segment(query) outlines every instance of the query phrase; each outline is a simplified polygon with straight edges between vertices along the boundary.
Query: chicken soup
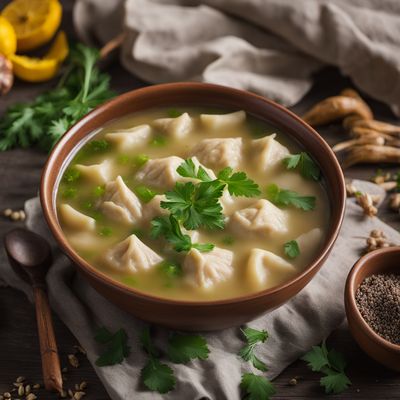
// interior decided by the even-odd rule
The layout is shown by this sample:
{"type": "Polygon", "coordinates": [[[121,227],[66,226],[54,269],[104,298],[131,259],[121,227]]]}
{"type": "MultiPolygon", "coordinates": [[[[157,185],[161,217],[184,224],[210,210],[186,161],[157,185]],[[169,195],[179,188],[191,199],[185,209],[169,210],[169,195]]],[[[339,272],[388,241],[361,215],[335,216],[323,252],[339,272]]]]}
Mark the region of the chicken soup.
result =
{"type": "Polygon", "coordinates": [[[114,279],[145,293],[169,299],[199,301],[233,298],[281,285],[303,271],[316,256],[325,238],[330,213],[329,204],[318,165],[281,131],[241,111],[209,110],[198,108],[148,110],[112,122],[92,134],[71,160],[60,181],[57,196],[58,217],[67,240],[77,253],[95,267],[114,279]]]}

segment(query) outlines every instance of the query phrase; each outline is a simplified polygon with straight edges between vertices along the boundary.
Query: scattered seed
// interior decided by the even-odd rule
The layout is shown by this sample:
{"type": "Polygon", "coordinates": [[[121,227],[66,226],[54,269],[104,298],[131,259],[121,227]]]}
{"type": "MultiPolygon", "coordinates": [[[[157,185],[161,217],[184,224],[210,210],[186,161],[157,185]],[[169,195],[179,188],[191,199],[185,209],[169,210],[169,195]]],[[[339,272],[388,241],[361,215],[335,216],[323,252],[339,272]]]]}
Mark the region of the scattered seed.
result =
{"type": "Polygon", "coordinates": [[[290,386],[294,386],[297,385],[298,382],[296,378],[292,378],[291,380],[290,378],[289,384],[290,386]]]}
{"type": "Polygon", "coordinates": [[[80,384],[79,388],[81,389],[79,390],[83,390],[87,388],[87,383],[86,381],[82,381],[80,384]]]}
{"type": "Polygon", "coordinates": [[[25,394],[25,390],[23,385],[22,385],[20,386],[19,386],[18,390],[18,394],[19,396],[23,396],[25,394]]]}
{"type": "Polygon", "coordinates": [[[76,391],[79,391],[80,389],[79,384],[75,384],[75,386],[74,386],[76,391]]]}
{"type": "Polygon", "coordinates": [[[23,376],[19,376],[18,378],[17,376],[16,382],[19,383],[24,382],[26,378],[23,376]]]}
{"type": "Polygon", "coordinates": [[[61,398],[66,398],[67,396],[67,392],[63,389],[62,389],[59,395],[60,395],[61,398]]]}
{"type": "Polygon", "coordinates": [[[82,391],[79,391],[75,393],[74,396],[74,400],[80,400],[84,397],[86,393],[82,391]]]}
{"type": "Polygon", "coordinates": [[[26,385],[25,388],[25,393],[28,394],[31,392],[31,386],[30,385],[26,385]]]}
{"type": "Polygon", "coordinates": [[[21,382],[14,382],[13,385],[17,388],[18,388],[22,385],[24,384],[21,382]]]}
{"type": "Polygon", "coordinates": [[[33,385],[33,388],[36,389],[36,390],[41,388],[41,385],[38,383],[37,383],[33,385]]]}
{"type": "Polygon", "coordinates": [[[10,220],[17,221],[20,219],[20,215],[18,211],[13,211],[10,217],[12,219],[10,220]]]}
{"type": "Polygon", "coordinates": [[[26,218],[26,215],[24,211],[25,210],[20,210],[19,213],[21,222],[22,220],[23,222],[26,218]]]}
{"type": "Polygon", "coordinates": [[[7,217],[10,217],[13,211],[11,210],[13,209],[8,208],[3,211],[3,215],[7,217]]]}
{"type": "Polygon", "coordinates": [[[11,398],[11,394],[8,392],[4,392],[6,393],[3,393],[4,398],[6,399],[10,399],[11,398]]]}
{"type": "Polygon", "coordinates": [[[68,369],[69,368],[66,367],[62,368],[62,372],[65,373],[69,372],[68,371],[68,369]]]}
{"type": "Polygon", "coordinates": [[[37,398],[38,397],[34,394],[33,393],[29,393],[26,397],[26,400],[36,400],[37,398]]]}
{"type": "Polygon", "coordinates": [[[79,361],[77,357],[73,354],[69,354],[68,356],[68,360],[71,366],[75,368],[78,368],[80,364],[79,365],[79,361]]]}

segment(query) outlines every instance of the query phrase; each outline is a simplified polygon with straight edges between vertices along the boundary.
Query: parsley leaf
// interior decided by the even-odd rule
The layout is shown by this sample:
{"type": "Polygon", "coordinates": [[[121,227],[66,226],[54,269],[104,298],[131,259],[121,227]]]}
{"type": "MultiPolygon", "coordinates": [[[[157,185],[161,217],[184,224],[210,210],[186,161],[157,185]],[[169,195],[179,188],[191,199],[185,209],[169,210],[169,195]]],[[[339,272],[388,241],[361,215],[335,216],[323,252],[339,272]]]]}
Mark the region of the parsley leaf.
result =
{"type": "Polygon", "coordinates": [[[192,243],[190,236],[182,233],[181,228],[177,219],[171,214],[169,217],[158,217],[154,218],[151,222],[151,237],[155,239],[162,236],[173,245],[173,247],[177,252],[188,251],[192,248],[195,248],[202,252],[209,252],[214,248],[214,244],[208,244],[192,243]]]}
{"type": "Polygon", "coordinates": [[[264,343],[268,337],[268,333],[264,330],[260,331],[249,327],[242,329],[242,332],[246,339],[247,343],[239,352],[239,356],[245,361],[250,361],[253,365],[253,366],[261,371],[267,371],[268,369],[265,363],[258,358],[254,353],[255,348],[258,343],[264,343]]]}
{"type": "Polygon", "coordinates": [[[210,229],[222,229],[224,226],[224,217],[222,213],[222,207],[218,200],[222,195],[224,185],[217,181],[211,181],[209,182],[202,182],[195,185],[191,182],[184,183],[176,182],[174,189],[165,193],[167,201],[162,201],[159,205],[163,208],[168,209],[177,220],[182,221],[183,226],[187,229],[191,230],[203,227],[210,229]]]}
{"type": "Polygon", "coordinates": [[[219,181],[227,185],[228,190],[231,195],[239,196],[252,197],[257,196],[261,194],[259,187],[255,182],[247,177],[246,173],[242,172],[235,172],[234,174],[232,168],[226,167],[218,173],[217,177],[219,181]]]}
{"type": "Polygon", "coordinates": [[[141,333],[139,337],[140,342],[143,348],[149,356],[149,360],[141,371],[141,379],[143,383],[148,389],[162,393],[166,393],[170,391],[175,387],[176,381],[172,369],[167,365],[160,362],[157,358],[159,353],[152,343],[148,326],[141,333]]]}
{"type": "Polygon", "coordinates": [[[346,366],[346,362],[342,354],[333,349],[328,351],[325,341],[319,346],[313,346],[311,350],[302,357],[301,359],[307,362],[307,364],[312,371],[318,372],[322,372],[325,376],[320,379],[320,383],[325,389],[325,393],[340,393],[347,389],[351,382],[345,373],[344,370],[346,366]]]}
{"type": "Polygon", "coordinates": [[[162,394],[166,393],[174,389],[176,383],[176,379],[173,374],[173,370],[167,365],[162,363],[157,359],[151,357],[147,363],[141,371],[141,378],[144,385],[149,389],[153,391],[156,391],[162,394]]]}
{"type": "Polygon", "coordinates": [[[256,375],[252,373],[246,373],[242,375],[240,386],[244,393],[244,400],[269,400],[276,392],[276,391],[272,383],[265,377],[256,375]]]}
{"type": "Polygon", "coordinates": [[[279,188],[276,184],[270,184],[267,188],[267,198],[273,203],[277,205],[284,206],[290,205],[301,209],[305,211],[309,211],[314,209],[316,205],[316,198],[313,196],[303,196],[294,191],[279,188]]]}
{"type": "Polygon", "coordinates": [[[288,156],[283,161],[287,169],[293,169],[297,168],[300,170],[300,174],[306,179],[318,181],[320,178],[321,172],[318,166],[309,155],[305,152],[301,152],[301,153],[288,156]]]}
{"type": "Polygon", "coordinates": [[[198,179],[205,182],[210,181],[212,181],[212,179],[208,174],[205,169],[201,166],[199,166],[196,172],[196,167],[192,159],[186,159],[177,169],[178,174],[182,176],[183,177],[198,179]]]}
{"type": "Polygon", "coordinates": [[[284,251],[285,255],[292,259],[296,258],[300,253],[300,249],[297,241],[296,240],[292,240],[287,242],[284,244],[284,251]]]}
{"type": "Polygon", "coordinates": [[[127,340],[128,338],[125,331],[121,329],[114,333],[111,333],[107,328],[103,327],[98,329],[95,336],[95,340],[100,343],[107,346],[106,350],[100,355],[96,361],[96,365],[101,367],[113,365],[121,363],[124,359],[129,356],[130,352],[130,348],[127,344],[127,340]]]}
{"type": "Polygon", "coordinates": [[[177,334],[173,334],[168,341],[167,355],[170,360],[175,363],[185,363],[193,359],[197,358],[203,360],[208,358],[209,351],[206,340],[202,336],[198,335],[177,334]]]}

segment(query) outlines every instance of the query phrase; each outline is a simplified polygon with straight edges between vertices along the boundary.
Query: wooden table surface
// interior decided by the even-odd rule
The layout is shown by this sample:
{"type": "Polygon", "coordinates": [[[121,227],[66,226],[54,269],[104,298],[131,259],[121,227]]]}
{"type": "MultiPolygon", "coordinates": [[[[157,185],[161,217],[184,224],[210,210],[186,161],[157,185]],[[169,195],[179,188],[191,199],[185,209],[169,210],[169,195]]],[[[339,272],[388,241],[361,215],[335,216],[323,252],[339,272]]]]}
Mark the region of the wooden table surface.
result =
{"type": "MultiPolygon", "coordinates": [[[[39,354],[34,308],[20,292],[10,288],[0,288],[0,394],[10,389],[17,376],[24,375],[31,383],[41,382],[41,366],[39,354]]],[[[400,377],[371,360],[357,347],[345,324],[330,336],[328,343],[344,353],[349,363],[347,371],[353,384],[345,393],[330,397],[340,399],[400,399],[400,377]]],[[[47,155],[35,149],[23,150],[15,149],[0,154],[0,210],[10,207],[16,209],[23,208],[24,201],[37,194],[41,170],[47,155]]],[[[297,361],[285,370],[274,382],[277,389],[276,399],[319,399],[325,396],[319,384],[319,374],[311,372],[302,361],[297,361]],[[297,386],[289,386],[288,381],[294,377],[299,377],[297,386]]],[[[315,102],[330,95],[337,94],[342,88],[352,85],[349,81],[342,77],[336,69],[328,68],[316,76],[314,87],[302,102],[292,109],[300,114],[315,102]]],[[[67,387],[71,387],[83,380],[88,381],[87,400],[104,400],[109,398],[102,385],[88,361],[84,359],[79,369],[67,372],[67,387]]],[[[33,98],[53,84],[28,84],[17,81],[10,94],[0,99],[0,115],[6,109],[7,105],[33,98]]],[[[119,92],[128,91],[146,84],[127,73],[116,63],[107,69],[112,77],[112,88],[119,92]]],[[[55,329],[63,366],[67,365],[66,355],[72,352],[76,340],[66,326],[54,315],[55,329]]],[[[373,100],[367,99],[377,118],[395,122],[397,121],[386,106],[373,100]]],[[[319,131],[330,144],[346,138],[338,124],[319,131]]],[[[374,173],[376,166],[354,167],[346,172],[347,177],[370,178],[374,173]]],[[[63,27],[69,35],[73,35],[71,12],[72,1],[64,1],[63,27]]],[[[389,211],[385,205],[380,210],[380,217],[396,228],[400,228],[399,216],[389,211]]],[[[1,216],[0,223],[0,235],[21,224],[11,222],[1,216]]],[[[39,399],[56,399],[58,396],[40,391],[39,399]]],[[[6,4],[5,0],[0,0],[0,9],[6,4]]]]}

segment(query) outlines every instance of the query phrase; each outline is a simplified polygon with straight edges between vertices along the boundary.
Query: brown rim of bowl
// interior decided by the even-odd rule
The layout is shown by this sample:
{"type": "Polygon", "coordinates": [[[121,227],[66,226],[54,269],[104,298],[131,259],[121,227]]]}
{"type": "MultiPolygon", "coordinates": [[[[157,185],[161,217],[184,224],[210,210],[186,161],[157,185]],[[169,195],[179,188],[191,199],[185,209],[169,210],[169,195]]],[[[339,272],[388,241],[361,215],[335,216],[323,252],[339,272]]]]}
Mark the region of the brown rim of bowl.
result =
{"type": "MultiPolygon", "coordinates": [[[[190,82],[180,82],[155,85],[137,89],[120,95],[97,107],[72,126],[61,138],[52,150],[43,169],[40,188],[40,198],[44,216],[51,231],[65,254],[95,279],[100,279],[107,282],[107,284],[127,293],[132,293],[145,300],[155,302],[160,302],[172,305],[209,306],[231,304],[250,301],[277,292],[297,282],[316,268],[328,254],[336,240],[344,218],[346,194],[344,177],[340,166],[333,152],[329,146],[316,131],[299,117],[284,107],[268,99],[250,92],[214,84],[190,82]],[[97,269],[77,254],[67,241],[57,220],[56,213],[51,211],[54,194],[54,186],[51,191],[46,190],[51,171],[56,165],[57,157],[65,143],[89,120],[106,109],[127,99],[145,92],[149,94],[165,90],[177,90],[187,88],[206,89],[216,91],[220,94],[228,94],[246,96],[251,99],[263,102],[285,113],[308,130],[331,157],[331,167],[335,169],[339,179],[337,187],[340,192],[341,206],[339,216],[333,225],[329,239],[320,251],[319,255],[308,268],[294,278],[281,285],[252,294],[228,299],[205,301],[190,301],[171,299],[150,295],[115,280],[97,269]]],[[[68,153],[70,155],[79,143],[68,153]]],[[[62,160],[64,162],[67,157],[62,160]]]]}
{"type": "MultiPolygon", "coordinates": [[[[382,337],[373,330],[363,318],[357,306],[355,298],[356,291],[355,286],[355,280],[360,271],[364,266],[367,263],[372,259],[388,253],[400,253],[400,246],[390,247],[375,250],[361,257],[353,266],[347,278],[345,291],[346,301],[349,307],[356,324],[362,328],[362,332],[370,339],[375,342],[377,342],[391,352],[398,352],[400,356],[400,345],[394,344],[382,337]]],[[[379,271],[375,272],[379,274],[379,271]]]]}

